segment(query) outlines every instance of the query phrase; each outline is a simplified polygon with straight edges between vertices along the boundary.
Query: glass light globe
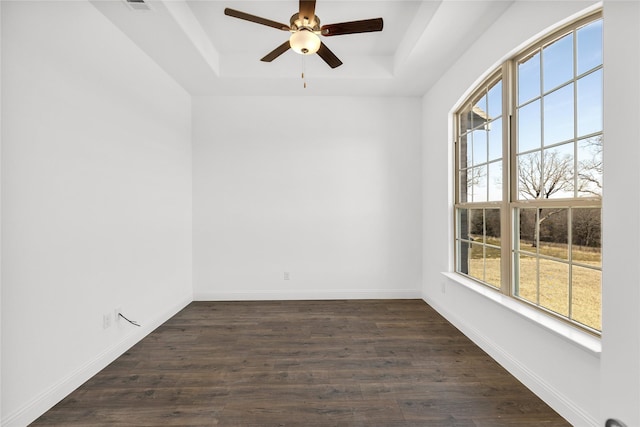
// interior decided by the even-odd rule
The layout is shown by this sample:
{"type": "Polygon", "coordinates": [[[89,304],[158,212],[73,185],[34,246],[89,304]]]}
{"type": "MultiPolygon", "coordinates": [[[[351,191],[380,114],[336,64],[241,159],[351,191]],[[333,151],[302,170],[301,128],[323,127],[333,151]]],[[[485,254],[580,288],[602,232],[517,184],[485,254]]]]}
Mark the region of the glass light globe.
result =
{"type": "Polygon", "coordinates": [[[321,43],[319,37],[314,33],[310,31],[305,29],[301,29],[293,33],[290,38],[290,45],[291,49],[300,54],[312,54],[317,52],[320,47],[321,43]]]}

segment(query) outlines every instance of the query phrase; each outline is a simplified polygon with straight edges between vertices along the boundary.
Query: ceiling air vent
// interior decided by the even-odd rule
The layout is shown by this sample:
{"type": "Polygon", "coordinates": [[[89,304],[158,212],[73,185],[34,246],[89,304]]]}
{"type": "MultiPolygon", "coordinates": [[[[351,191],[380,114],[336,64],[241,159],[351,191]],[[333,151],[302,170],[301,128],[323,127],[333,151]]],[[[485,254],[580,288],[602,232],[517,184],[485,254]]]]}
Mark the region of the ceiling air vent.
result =
{"type": "Polygon", "coordinates": [[[124,1],[131,9],[135,10],[146,11],[151,10],[151,8],[149,4],[143,0],[124,0],[124,1]]]}

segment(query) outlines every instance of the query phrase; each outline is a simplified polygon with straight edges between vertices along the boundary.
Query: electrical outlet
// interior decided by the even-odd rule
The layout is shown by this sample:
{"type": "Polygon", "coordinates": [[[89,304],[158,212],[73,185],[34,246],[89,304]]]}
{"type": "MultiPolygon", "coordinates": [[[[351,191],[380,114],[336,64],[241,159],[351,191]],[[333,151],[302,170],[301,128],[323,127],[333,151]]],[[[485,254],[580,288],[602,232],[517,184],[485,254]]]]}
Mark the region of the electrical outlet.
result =
{"type": "Polygon", "coordinates": [[[111,321],[112,323],[111,314],[109,313],[105,314],[103,314],[103,329],[107,329],[107,328],[111,327],[111,321]]]}
{"type": "Polygon", "coordinates": [[[284,276],[283,279],[286,280],[290,280],[290,273],[288,272],[284,272],[284,276]]]}
{"type": "Polygon", "coordinates": [[[122,308],[120,307],[116,307],[114,310],[114,315],[115,323],[118,324],[120,323],[120,318],[121,320],[120,313],[122,313],[122,308]]]}
{"type": "Polygon", "coordinates": [[[441,293],[445,294],[446,292],[446,282],[441,282],[441,293]]]}

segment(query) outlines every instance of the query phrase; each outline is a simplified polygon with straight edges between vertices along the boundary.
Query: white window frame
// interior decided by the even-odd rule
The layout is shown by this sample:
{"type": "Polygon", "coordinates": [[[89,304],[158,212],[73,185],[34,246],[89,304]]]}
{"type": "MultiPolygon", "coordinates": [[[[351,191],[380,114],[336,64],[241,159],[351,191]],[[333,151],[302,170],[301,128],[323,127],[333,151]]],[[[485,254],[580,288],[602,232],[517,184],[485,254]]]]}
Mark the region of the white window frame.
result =
{"type": "MultiPolygon", "coordinates": [[[[502,64],[477,86],[454,113],[454,192],[453,226],[454,272],[481,284],[498,293],[525,303],[535,309],[559,319],[569,325],[599,336],[602,331],[571,319],[571,276],[569,276],[569,286],[568,315],[559,314],[534,302],[522,298],[515,294],[516,255],[519,249],[515,236],[516,210],[522,208],[561,208],[565,209],[590,208],[602,209],[602,197],[575,197],[571,198],[522,200],[518,198],[517,145],[517,131],[516,108],[518,104],[517,95],[517,66],[518,62],[569,33],[602,18],[602,12],[598,11],[575,21],[545,36],[502,64]],[[496,81],[502,81],[502,200],[498,201],[464,202],[460,201],[460,138],[466,131],[461,131],[462,113],[469,110],[496,81]],[[458,216],[459,209],[500,209],[500,236],[501,282],[497,284],[490,284],[460,271],[459,237],[465,237],[460,235],[458,216]]],[[[570,253],[566,262],[570,266],[582,266],[577,262],[573,262],[570,253]]],[[[481,244],[485,255],[487,248],[496,249],[483,241],[481,244]]],[[[578,137],[574,130],[573,145],[577,146],[578,137]]],[[[602,69],[602,64],[585,74],[602,69]]],[[[574,76],[571,83],[575,84],[579,77],[574,76]]],[[[537,253],[537,260],[546,258],[537,253]]],[[[601,272],[601,267],[589,267],[601,272]]],[[[574,121],[576,114],[576,105],[574,105],[574,121]]],[[[541,89],[540,99],[545,95],[541,89]]],[[[577,157],[574,152],[574,165],[577,157]]],[[[569,243],[572,236],[569,231],[569,243]]]]}

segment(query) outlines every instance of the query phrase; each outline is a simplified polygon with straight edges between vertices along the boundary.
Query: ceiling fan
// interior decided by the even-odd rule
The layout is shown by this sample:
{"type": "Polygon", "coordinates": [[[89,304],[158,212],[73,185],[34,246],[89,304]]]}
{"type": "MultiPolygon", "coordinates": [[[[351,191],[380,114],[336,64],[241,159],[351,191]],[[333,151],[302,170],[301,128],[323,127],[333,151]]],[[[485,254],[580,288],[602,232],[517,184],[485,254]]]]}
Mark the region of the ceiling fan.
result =
{"type": "Polygon", "coordinates": [[[325,25],[321,26],[319,17],[315,13],[316,0],[299,0],[299,12],[294,14],[290,19],[290,25],[283,24],[278,22],[256,16],[229,8],[225,8],[224,13],[229,16],[268,26],[291,33],[290,38],[261,59],[264,62],[271,62],[291,48],[299,54],[306,55],[317,53],[332,69],[342,65],[341,60],[321,41],[319,36],[331,36],[378,31],[383,30],[383,18],[378,18],[325,25]]]}

